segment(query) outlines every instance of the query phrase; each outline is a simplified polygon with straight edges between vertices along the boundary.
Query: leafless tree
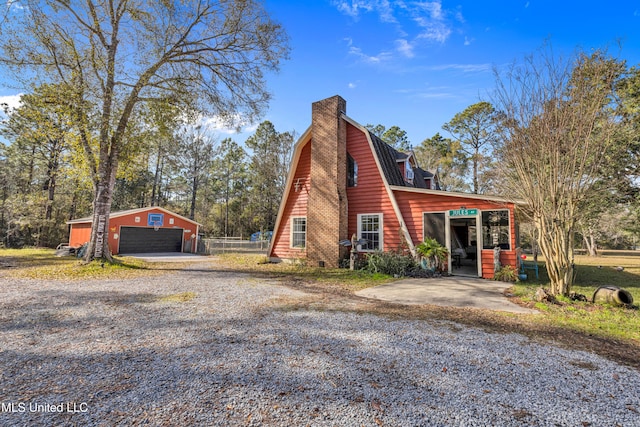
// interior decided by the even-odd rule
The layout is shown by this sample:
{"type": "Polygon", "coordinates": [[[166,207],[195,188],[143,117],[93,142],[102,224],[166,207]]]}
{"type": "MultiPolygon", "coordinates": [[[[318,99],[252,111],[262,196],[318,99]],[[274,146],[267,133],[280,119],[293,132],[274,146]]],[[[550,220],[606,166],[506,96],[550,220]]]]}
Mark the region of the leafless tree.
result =
{"type": "Polygon", "coordinates": [[[75,114],[74,120],[92,173],[95,193],[93,204],[93,227],[86,259],[111,258],[106,237],[117,170],[127,144],[127,127],[140,104],[159,100],[188,105],[203,112],[220,116],[230,122],[239,117],[252,121],[261,115],[270,97],[265,87],[264,72],[278,70],[280,60],[288,56],[288,42],[284,30],[272,20],[257,0],[214,1],[210,0],[160,1],[128,0],[23,0],[18,7],[11,7],[0,29],[0,64],[27,85],[39,80],[61,82],[70,88],[75,114]]]}
{"type": "Polygon", "coordinates": [[[568,59],[558,59],[549,47],[537,54],[526,58],[522,64],[515,64],[504,74],[496,72],[497,88],[492,100],[494,106],[503,116],[499,165],[509,195],[527,203],[523,211],[535,225],[540,251],[544,256],[553,294],[569,295],[574,279],[574,258],[573,245],[576,222],[582,214],[580,208],[593,193],[595,184],[602,176],[602,172],[624,147],[620,139],[615,137],[619,126],[615,118],[615,85],[625,66],[600,50],[588,55],[579,51],[568,59]]]}

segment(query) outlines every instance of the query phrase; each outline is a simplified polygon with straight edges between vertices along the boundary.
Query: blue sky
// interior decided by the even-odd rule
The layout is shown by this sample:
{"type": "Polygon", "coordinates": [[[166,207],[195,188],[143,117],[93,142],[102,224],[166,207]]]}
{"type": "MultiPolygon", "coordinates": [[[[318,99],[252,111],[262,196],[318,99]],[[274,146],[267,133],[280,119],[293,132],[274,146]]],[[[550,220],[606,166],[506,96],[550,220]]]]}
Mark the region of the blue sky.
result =
{"type": "MultiPolygon", "coordinates": [[[[611,54],[627,60],[632,65],[640,64],[640,1],[618,1],[610,3],[574,1],[531,1],[459,0],[455,1],[327,0],[292,1],[288,0],[265,0],[267,9],[273,18],[282,24],[290,36],[292,50],[290,59],[282,64],[281,73],[268,76],[268,86],[274,97],[263,120],[271,120],[279,132],[295,130],[299,135],[310,125],[311,103],[338,94],[347,100],[347,115],[362,124],[396,125],[407,131],[411,143],[415,145],[439,132],[446,136],[441,126],[467,107],[483,98],[494,86],[493,67],[500,68],[533,52],[548,39],[556,52],[572,52],[577,47],[587,50],[608,45],[611,54]]],[[[230,136],[243,143],[255,127],[248,126],[242,134],[231,134],[220,128],[220,137],[230,136]]],[[[0,87],[0,102],[17,93],[0,87]]]]}
{"type": "Polygon", "coordinates": [[[555,51],[573,52],[577,46],[586,49],[608,46],[611,54],[627,60],[629,64],[640,64],[640,1],[619,1],[612,3],[573,1],[490,1],[467,0],[445,1],[323,0],[293,2],[284,0],[267,0],[266,5],[273,17],[283,24],[291,38],[292,51],[290,61],[284,63],[280,74],[271,77],[269,82],[274,98],[265,118],[273,122],[278,131],[295,130],[301,134],[310,123],[311,102],[338,94],[347,100],[347,115],[362,124],[396,125],[407,131],[411,143],[415,145],[439,132],[446,136],[440,127],[456,114],[486,95],[495,85],[493,67],[502,67],[533,52],[549,39],[555,51]],[[618,49],[617,40],[622,42],[622,49],[618,49]]]}

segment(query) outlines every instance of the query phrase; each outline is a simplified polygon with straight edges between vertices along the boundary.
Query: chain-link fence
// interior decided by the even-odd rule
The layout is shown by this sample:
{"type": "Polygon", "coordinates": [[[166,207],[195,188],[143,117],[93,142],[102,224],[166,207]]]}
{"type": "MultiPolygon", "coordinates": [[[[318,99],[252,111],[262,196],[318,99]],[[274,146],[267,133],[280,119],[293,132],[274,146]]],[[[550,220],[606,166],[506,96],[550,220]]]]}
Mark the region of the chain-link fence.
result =
{"type": "Polygon", "coordinates": [[[214,238],[200,239],[198,243],[198,253],[212,255],[224,253],[239,253],[262,254],[266,255],[268,250],[269,244],[268,240],[251,241],[247,240],[242,240],[241,238],[231,237],[223,238],[214,238]]]}

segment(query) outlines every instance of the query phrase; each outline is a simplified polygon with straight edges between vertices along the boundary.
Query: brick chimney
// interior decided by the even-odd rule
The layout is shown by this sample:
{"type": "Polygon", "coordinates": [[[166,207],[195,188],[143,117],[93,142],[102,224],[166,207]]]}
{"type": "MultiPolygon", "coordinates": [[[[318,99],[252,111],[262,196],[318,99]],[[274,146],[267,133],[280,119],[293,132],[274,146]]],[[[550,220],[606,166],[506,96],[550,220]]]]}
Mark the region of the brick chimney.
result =
{"type": "Polygon", "coordinates": [[[348,238],[348,227],[346,185],[347,177],[346,124],[340,115],[346,113],[346,101],[338,95],[312,104],[312,129],[310,186],[307,215],[307,259],[312,266],[337,267],[340,259],[346,255],[347,248],[339,246],[338,241],[348,238]]]}

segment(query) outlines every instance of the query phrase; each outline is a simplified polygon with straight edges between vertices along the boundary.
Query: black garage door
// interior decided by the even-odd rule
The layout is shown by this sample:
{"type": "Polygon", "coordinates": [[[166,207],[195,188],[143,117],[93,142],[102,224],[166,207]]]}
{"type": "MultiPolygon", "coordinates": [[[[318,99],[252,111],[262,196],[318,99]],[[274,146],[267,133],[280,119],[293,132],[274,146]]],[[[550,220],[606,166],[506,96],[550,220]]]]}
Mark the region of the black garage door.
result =
{"type": "Polygon", "coordinates": [[[156,231],[152,228],[136,227],[121,227],[119,253],[142,253],[165,252],[181,252],[182,246],[183,229],[175,229],[161,228],[156,231]]]}

